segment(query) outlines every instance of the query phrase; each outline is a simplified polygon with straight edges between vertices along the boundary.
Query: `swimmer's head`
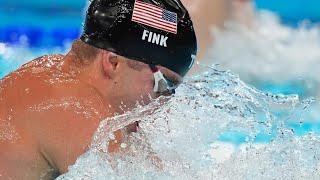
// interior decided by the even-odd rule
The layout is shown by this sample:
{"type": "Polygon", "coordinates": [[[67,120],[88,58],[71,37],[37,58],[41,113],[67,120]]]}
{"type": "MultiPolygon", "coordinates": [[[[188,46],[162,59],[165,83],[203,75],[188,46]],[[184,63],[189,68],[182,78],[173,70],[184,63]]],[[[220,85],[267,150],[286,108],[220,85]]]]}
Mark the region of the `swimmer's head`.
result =
{"type": "Polygon", "coordinates": [[[72,70],[72,73],[84,82],[94,88],[95,91],[99,93],[100,96],[104,98],[105,102],[112,104],[114,108],[120,106],[125,110],[130,110],[137,105],[137,101],[140,104],[148,104],[151,100],[160,96],[169,96],[173,94],[175,89],[182,81],[182,77],[173,71],[163,66],[155,66],[121,56],[107,50],[100,49],[85,43],[80,40],[76,40],[73,44],[70,54],[73,58],[69,58],[70,62],[65,64],[66,66],[71,65],[71,67],[62,69],[72,70]]]}
{"type": "Polygon", "coordinates": [[[106,50],[131,60],[135,60],[150,65],[163,67],[183,77],[189,71],[193,64],[197,51],[197,42],[195,33],[193,28],[193,24],[187,11],[179,0],[93,0],[87,12],[86,20],[83,33],[81,37],[82,41],[97,48],[106,50]]]}

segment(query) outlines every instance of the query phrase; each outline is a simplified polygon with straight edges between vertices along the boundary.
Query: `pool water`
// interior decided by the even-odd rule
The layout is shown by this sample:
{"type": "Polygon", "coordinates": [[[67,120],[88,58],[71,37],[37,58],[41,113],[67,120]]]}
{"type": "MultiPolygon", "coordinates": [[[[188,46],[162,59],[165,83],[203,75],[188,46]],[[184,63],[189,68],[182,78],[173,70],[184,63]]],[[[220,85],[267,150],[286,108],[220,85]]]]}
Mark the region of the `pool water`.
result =
{"type": "MultiPolygon", "coordinates": [[[[187,78],[185,83],[177,90],[177,95],[160,108],[158,100],[145,107],[140,107],[127,114],[103,121],[95,134],[90,150],[79,158],[75,164],[69,167],[69,171],[57,179],[186,179],[258,179],[320,179],[320,123],[318,93],[320,79],[317,75],[319,69],[320,53],[320,31],[315,25],[289,27],[281,24],[281,20],[289,22],[284,11],[278,10],[283,19],[264,11],[258,13],[257,28],[250,29],[234,24],[229,24],[225,30],[217,29],[211,31],[218,37],[207,57],[210,63],[203,65],[197,65],[202,71],[199,75],[187,78]],[[139,118],[141,131],[128,138],[122,146],[129,150],[129,155],[124,157],[112,157],[105,153],[108,140],[112,139],[111,132],[133,122],[139,118]],[[160,166],[150,157],[150,153],[161,159],[160,166]],[[147,109],[154,109],[151,114],[147,109]],[[230,43],[233,47],[230,52],[230,43]]],[[[79,35],[83,12],[79,13],[79,9],[86,5],[69,1],[65,11],[50,8],[50,16],[46,16],[47,12],[39,11],[37,15],[27,12],[22,12],[24,19],[20,17],[12,17],[13,12],[9,7],[15,7],[15,0],[6,2],[5,6],[1,6],[0,16],[10,20],[0,21],[0,42],[8,42],[0,44],[0,77],[4,76],[26,62],[42,54],[65,53],[70,46],[71,41],[79,35]],[[27,20],[26,26],[20,25],[27,20]]],[[[21,3],[19,6],[37,8],[37,2],[33,0],[28,3],[21,3]]],[[[256,0],[258,7],[268,6],[262,1],[256,0]]],[[[317,14],[308,14],[309,19],[317,19],[317,14]]],[[[56,1],[58,7],[62,1],[56,1]]]]}
{"type": "Polygon", "coordinates": [[[313,22],[319,22],[320,17],[320,13],[319,9],[320,5],[320,1],[316,0],[310,0],[306,1],[300,0],[280,0],[282,1],[276,0],[255,0],[255,3],[258,9],[267,9],[272,11],[276,13],[281,17],[282,21],[283,22],[290,25],[295,25],[300,21],[307,20],[313,22]]]}
{"type": "Polygon", "coordinates": [[[212,29],[215,39],[215,43],[209,53],[207,58],[215,63],[220,65],[223,69],[229,69],[240,75],[241,79],[265,91],[273,93],[293,94],[297,94],[302,97],[314,96],[318,96],[319,92],[319,85],[320,79],[318,75],[320,52],[320,28],[315,24],[302,24],[298,27],[293,28],[289,26],[285,26],[281,24],[281,20],[274,14],[267,11],[261,11],[257,15],[256,20],[253,27],[249,28],[236,24],[227,24],[227,29],[223,30],[216,28],[212,29]],[[232,52],[230,49],[230,44],[232,44],[232,52]]]}

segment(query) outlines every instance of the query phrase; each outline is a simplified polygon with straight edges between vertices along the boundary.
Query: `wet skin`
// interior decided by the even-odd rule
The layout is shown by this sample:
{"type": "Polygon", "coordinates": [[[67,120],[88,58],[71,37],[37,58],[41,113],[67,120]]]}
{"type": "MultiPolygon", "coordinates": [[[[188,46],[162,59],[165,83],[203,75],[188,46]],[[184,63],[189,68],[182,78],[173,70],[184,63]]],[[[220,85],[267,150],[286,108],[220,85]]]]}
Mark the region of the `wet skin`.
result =
{"type": "MultiPolygon", "coordinates": [[[[88,149],[93,135],[101,120],[107,117],[112,117],[117,110],[110,106],[110,102],[106,101],[101,92],[97,91],[96,87],[92,86],[73,75],[70,70],[64,70],[64,65],[67,61],[65,57],[61,55],[55,55],[38,58],[26,64],[16,71],[3,78],[0,82],[0,179],[20,179],[24,180],[45,179],[52,179],[61,173],[65,173],[70,165],[74,164],[75,160],[88,149]]],[[[143,82],[137,82],[136,88],[134,84],[123,87],[123,92],[131,87],[132,91],[128,96],[134,96],[133,91],[152,91],[152,73],[144,69],[145,76],[141,76],[143,82]],[[147,84],[140,88],[143,84],[147,84]]],[[[115,134],[117,142],[110,142],[108,149],[109,153],[116,153],[119,149],[121,138],[125,135],[118,130],[115,134]]],[[[137,131],[136,124],[129,126],[129,131],[137,131]]],[[[118,75],[116,79],[122,82],[127,77],[118,75]]],[[[161,70],[170,76],[170,71],[162,68],[161,70]]],[[[138,77],[139,73],[132,72],[131,77],[138,77]]],[[[133,98],[128,98],[128,101],[133,101],[133,98]]],[[[130,83],[128,79],[126,83],[130,83]]]]}
{"type": "MultiPolygon", "coordinates": [[[[103,103],[94,95],[95,91],[71,78],[65,77],[58,77],[59,80],[55,81],[52,76],[63,76],[55,68],[59,66],[62,56],[54,56],[49,59],[57,59],[52,61],[54,65],[47,69],[48,57],[43,57],[35,60],[27,64],[15,72],[4,78],[1,82],[1,88],[0,97],[2,98],[1,105],[1,123],[8,123],[14,134],[12,138],[5,138],[0,141],[0,174],[4,177],[15,179],[39,179],[39,177],[44,176],[53,169],[62,172],[67,171],[67,166],[71,164],[75,161],[77,156],[81,155],[86,149],[90,141],[92,134],[97,127],[100,119],[108,115],[103,103]],[[82,108],[85,108],[88,115],[81,114],[82,108]]],[[[1,129],[2,132],[6,130],[1,129]]]]}

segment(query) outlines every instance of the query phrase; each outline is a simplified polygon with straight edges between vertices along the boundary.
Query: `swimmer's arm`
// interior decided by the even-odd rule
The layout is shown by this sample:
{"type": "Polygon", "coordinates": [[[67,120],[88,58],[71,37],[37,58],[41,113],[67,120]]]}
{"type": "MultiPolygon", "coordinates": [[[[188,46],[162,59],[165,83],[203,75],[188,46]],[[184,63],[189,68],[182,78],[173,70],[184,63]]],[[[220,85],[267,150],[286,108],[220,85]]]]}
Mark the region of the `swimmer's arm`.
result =
{"type": "Polygon", "coordinates": [[[94,118],[89,119],[78,113],[73,111],[57,111],[50,113],[46,113],[46,117],[42,118],[47,120],[38,123],[37,128],[39,133],[37,134],[43,154],[52,167],[54,169],[60,173],[58,174],[63,174],[68,171],[68,167],[72,165],[76,162],[77,158],[83,154],[88,150],[91,143],[92,137],[94,133],[97,128],[100,121],[94,118]]]}

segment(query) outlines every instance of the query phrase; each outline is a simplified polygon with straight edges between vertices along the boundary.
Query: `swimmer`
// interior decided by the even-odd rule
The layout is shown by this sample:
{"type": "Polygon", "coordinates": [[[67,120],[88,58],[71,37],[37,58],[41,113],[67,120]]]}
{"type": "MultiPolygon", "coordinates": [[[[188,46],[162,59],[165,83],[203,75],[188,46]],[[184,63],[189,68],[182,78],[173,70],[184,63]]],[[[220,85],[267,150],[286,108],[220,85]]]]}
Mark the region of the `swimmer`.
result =
{"type": "MultiPolygon", "coordinates": [[[[63,173],[67,172],[69,166],[73,164],[79,156],[88,150],[93,135],[101,120],[133,109],[137,103],[146,104],[156,97],[172,95],[192,66],[197,52],[197,39],[188,12],[179,0],[114,0],[93,0],[87,12],[83,33],[80,39],[74,42],[70,51],[65,55],[49,55],[40,57],[26,64],[0,81],[0,179],[26,180],[45,179],[52,179],[63,173]]],[[[117,153],[123,137],[128,135],[122,131],[115,132],[116,141],[109,141],[108,153],[117,153]]],[[[127,134],[138,130],[138,122],[126,127],[127,134]]]]}
{"type": "Polygon", "coordinates": [[[198,39],[199,47],[199,51],[197,59],[201,61],[204,59],[202,59],[206,54],[210,47],[214,42],[214,38],[211,33],[212,27],[216,27],[223,28],[226,21],[235,21],[250,27],[253,23],[254,15],[254,10],[253,5],[251,0],[180,0],[187,8],[194,23],[196,34],[198,39]]]}

